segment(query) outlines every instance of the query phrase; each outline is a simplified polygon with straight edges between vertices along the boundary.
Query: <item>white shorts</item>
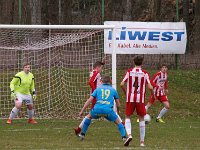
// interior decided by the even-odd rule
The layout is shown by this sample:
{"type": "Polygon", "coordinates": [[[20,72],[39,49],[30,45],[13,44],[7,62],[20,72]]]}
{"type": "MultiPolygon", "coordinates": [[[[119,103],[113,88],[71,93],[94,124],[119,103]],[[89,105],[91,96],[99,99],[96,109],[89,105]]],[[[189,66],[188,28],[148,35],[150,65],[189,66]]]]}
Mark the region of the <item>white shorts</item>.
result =
{"type": "Polygon", "coordinates": [[[20,93],[16,93],[16,96],[15,103],[19,103],[20,101],[20,103],[24,102],[26,106],[27,105],[33,104],[33,100],[31,95],[22,94],[20,93]]]}

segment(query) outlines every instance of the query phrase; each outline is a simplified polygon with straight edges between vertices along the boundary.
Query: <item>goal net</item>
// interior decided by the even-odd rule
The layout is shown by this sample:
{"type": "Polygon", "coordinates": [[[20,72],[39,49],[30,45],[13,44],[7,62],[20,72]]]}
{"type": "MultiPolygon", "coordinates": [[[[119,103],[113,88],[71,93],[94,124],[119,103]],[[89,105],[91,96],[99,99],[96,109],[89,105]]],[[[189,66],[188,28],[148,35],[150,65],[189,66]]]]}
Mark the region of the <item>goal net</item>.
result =
{"type": "MultiPolygon", "coordinates": [[[[26,28],[8,28],[0,26],[0,94],[0,118],[8,118],[10,112],[14,105],[14,101],[10,97],[10,82],[15,74],[23,69],[22,67],[23,63],[28,62],[31,66],[31,71],[34,75],[36,84],[35,85],[37,94],[37,98],[34,102],[35,116],[37,118],[76,118],[85,101],[86,101],[90,94],[90,89],[88,83],[90,72],[93,68],[93,64],[97,61],[101,61],[103,56],[104,40],[104,27],[99,28],[94,26],[95,28],[90,27],[80,28],[73,28],[73,25],[69,28],[65,27],[65,30],[63,27],[47,26],[50,27],[56,27],[54,28],[31,28],[31,25],[26,28]]],[[[111,55],[106,55],[106,62],[102,74],[107,74],[111,75],[111,55]]],[[[26,118],[26,108],[24,105],[19,113],[18,118],[26,118]]]]}

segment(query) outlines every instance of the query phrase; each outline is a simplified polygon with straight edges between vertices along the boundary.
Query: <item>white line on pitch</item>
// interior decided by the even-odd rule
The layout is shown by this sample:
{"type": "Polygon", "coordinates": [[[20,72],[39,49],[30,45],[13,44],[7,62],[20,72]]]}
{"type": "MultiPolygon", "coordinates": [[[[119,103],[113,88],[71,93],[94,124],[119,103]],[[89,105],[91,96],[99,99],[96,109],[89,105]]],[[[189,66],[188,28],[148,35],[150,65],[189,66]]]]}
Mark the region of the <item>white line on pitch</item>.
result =
{"type": "Polygon", "coordinates": [[[15,129],[11,130],[13,129],[9,130],[2,130],[5,131],[11,132],[9,131],[13,132],[26,131],[35,131],[48,130],[59,130],[68,129],[66,128],[47,128],[45,129],[15,129]]]}

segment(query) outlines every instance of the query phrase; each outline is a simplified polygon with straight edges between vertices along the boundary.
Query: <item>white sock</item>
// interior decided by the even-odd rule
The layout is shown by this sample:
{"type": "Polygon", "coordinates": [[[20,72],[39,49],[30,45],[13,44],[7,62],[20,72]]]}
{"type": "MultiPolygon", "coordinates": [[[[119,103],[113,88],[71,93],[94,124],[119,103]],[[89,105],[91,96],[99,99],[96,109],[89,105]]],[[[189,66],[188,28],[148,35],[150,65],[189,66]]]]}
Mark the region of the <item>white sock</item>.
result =
{"type": "Polygon", "coordinates": [[[34,110],[33,109],[31,110],[27,109],[28,117],[30,119],[32,119],[34,115],[34,110]]]}
{"type": "Polygon", "coordinates": [[[118,117],[120,121],[121,123],[122,121],[122,120],[120,116],[119,116],[117,112],[116,113],[116,114],[118,117]]]}
{"type": "Polygon", "coordinates": [[[144,142],[145,134],[145,121],[141,121],[139,122],[140,134],[140,142],[144,142]]]}
{"type": "Polygon", "coordinates": [[[13,118],[18,114],[19,108],[18,110],[15,106],[11,111],[9,118],[9,119],[13,120],[13,118]]]}
{"type": "Polygon", "coordinates": [[[148,109],[147,104],[145,107],[147,113],[148,109]]]}
{"type": "Polygon", "coordinates": [[[82,128],[84,124],[85,120],[87,117],[84,117],[84,118],[80,124],[79,127],[79,128],[83,129],[82,128]]]}
{"type": "Polygon", "coordinates": [[[125,120],[125,128],[128,135],[131,135],[131,120],[127,118],[125,120]]]}
{"type": "Polygon", "coordinates": [[[157,118],[160,118],[168,112],[168,109],[164,107],[160,112],[157,118]]]}

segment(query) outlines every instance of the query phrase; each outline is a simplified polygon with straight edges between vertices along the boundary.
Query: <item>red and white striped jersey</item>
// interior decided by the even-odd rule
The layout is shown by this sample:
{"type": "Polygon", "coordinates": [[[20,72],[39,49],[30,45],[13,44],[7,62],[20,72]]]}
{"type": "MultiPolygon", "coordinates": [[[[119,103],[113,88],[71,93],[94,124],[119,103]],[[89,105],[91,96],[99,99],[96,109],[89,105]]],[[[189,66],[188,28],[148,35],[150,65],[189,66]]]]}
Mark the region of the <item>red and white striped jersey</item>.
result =
{"type": "Polygon", "coordinates": [[[97,70],[93,70],[90,74],[89,84],[91,88],[91,93],[98,87],[101,85],[100,79],[101,81],[101,76],[99,72],[97,70]]]}
{"type": "Polygon", "coordinates": [[[168,79],[168,73],[164,73],[160,71],[156,73],[151,80],[152,84],[153,84],[155,85],[154,90],[155,97],[156,96],[161,96],[165,95],[165,93],[164,89],[168,89],[168,82],[167,77],[168,79]]]}
{"type": "Polygon", "coordinates": [[[150,82],[149,74],[144,70],[140,68],[135,68],[128,69],[122,81],[122,82],[126,82],[127,84],[126,98],[126,102],[130,102],[145,103],[146,88],[146,84],[149,84],[150,82]]]}

